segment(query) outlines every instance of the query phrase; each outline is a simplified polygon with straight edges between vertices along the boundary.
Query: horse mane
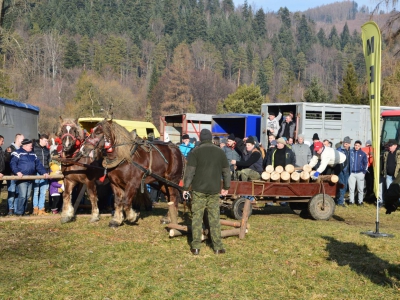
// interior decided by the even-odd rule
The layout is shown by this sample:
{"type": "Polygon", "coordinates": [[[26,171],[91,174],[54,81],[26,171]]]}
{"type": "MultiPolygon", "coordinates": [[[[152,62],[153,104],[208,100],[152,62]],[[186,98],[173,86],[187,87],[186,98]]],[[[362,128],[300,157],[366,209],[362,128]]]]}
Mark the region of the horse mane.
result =
{"type": "Polygon", "coordinates": [[[63,126],[69,125],[73,127],[77,128],[77,132],[78,132],[81,139],[84,139],[84,134],[83,130],[79,124],[77,124],[75,119],[71,118],[64,118],[66,119],[62,119],[58,132],[62,133],[61,132],[63,126]]]}
{"type": "Polygon", "coordinates": [[[117,146],[113,149],[117,154],[118,157],[123,158],[130,162],[132,161],[131,152],[132,147],[134,143],[134,140],[131,134],[127,129],[120,125],[115,122],[109,121],[105,119],[98,124],[102,126],[105,139],[106,138],[113,139],[113,144],[117,146]]]}

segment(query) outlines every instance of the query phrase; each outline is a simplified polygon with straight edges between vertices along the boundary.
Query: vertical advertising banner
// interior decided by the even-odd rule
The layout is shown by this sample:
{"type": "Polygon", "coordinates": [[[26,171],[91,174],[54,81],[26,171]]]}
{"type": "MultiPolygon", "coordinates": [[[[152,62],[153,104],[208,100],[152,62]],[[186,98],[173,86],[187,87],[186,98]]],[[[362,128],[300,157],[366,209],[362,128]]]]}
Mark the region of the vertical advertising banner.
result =
{"type": "Polygon", "coordinates": [[[369,21],[362,26],[362,32],[363,50],[366,64],[367,76],[370,103],[372,138],[372,144],[374,151],[374,158],[373,162],[374,170],[374,191],[377,199],[379,195],[380,162],[380,113],[381,79],[381,33],[377,24],[373,21],[369,21]]]}

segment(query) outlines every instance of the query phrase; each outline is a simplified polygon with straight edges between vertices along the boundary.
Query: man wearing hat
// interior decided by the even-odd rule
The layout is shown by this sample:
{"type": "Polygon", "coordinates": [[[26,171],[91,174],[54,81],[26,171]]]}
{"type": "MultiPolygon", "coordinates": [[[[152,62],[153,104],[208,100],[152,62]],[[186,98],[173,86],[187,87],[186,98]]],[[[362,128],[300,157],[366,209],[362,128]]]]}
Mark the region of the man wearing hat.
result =
{"type": "Polygon", "coordinates": [[[280,138],[276,140],[277,145],[276,145],[276,149],[272,150],[271,156],[269,156],[267,161],[267,165],[271,165],[275,168],[276,166],[280,166],[284,167],[289,164],[294,164],[295,162],[295,156],[292,150],[287,147],[286,142],[283,138],[280,138]]]}
{"type": "Polygon", "coordinates": [[[194,148],[194,144],[190,143],[190,138],[188,134],[184,134],[182,137],[182,144],[178,146],[181,152],[184,156],[186,158],[187,158],[190,151],[194,148]]]}
{"type": "Polygon", "coordinates": [[[398,143],[395,139],[390,139],[386,145],[388,150],[384,152],[383,157],[383,175],[385,179],[386,187],[386,189],[388,189],[393,181],[397,176],[399,174],[400,166],[400,149],[398,149],[398,143]]]}
{"type": "Polygon", "coordinates": [[[314,147],[314,143],[319,141],[320,141],[318,134],[319,133],[314,133],[312,138],[313,142],[313,144],[310,145],[310,150],[312,155],[315,155],[314,150],[315,152],[314,147]]]}
{"type": "MultiPolygon", "coordinates": [[[[27,175],[36,175],[36,173],[43,175],[47,180],[48,174],[46,170],[41,162],[33,151],[32,140],[27,139],[25,138],[22,142],[21,148],[13,152],[10,164],[11,169],[14,175],[15,173],[20,179],[27,175]]],[[[28,199],[31,193],[32,187],[32,182],[29,180],[18,180],[17,182],[18,198],[15,199],[14,208],[14,214],[18,216],[24,216],[26,208],[28,199]]]]}
{"type": "Polygon", "coordinates": [[[346,136],[343,140],[342,146],[336,149],[347,157],[343,164],[343,168],[339,175],[339,181],[342,185],[342,187],[338,189],[338,191],[336,199],[338,205],[344,207],[345,207],[344,198],[346,192],[348,187],[348,180],[350,176],[350,150],[351,140],[349,136],[346,136]]]}
{"type": "Polygon", "coordinates": [[[191,253],[199,256],[201,244],[203,218],[205,209],[207,209],[212,243],[215,254],[224,254],[225,250],[221,239],[219,194],[226,196],[230,187],[230,169],[224,152],[218,147],[212,144],[212,133],[207,129],[202,129],[200,136],[200,145],[193,150],[189,156],[184,175],[183,194],[185,198],[188,194],[189,188],[192,187],[192,234],[191,253]],[[223,180],[223,187],[221,191],[221,176],[223,180]]]}
{"type": "Polygon", "coordinates": [[[295,156],[295,166],[298,167],[302,167],[310,162],[312,156],[310,148],[305,144],[304,143],[304,136],[303,134],[299,134],[297,139],[299,143],[292,145],[292,150],[295,156]]]}
{"type": "Polygon", "coordinates": [[[245,144],[246,149],[243,151],[242,156],[240,161],[232,160],[231,164],[235,165],[239,169],[238,174],[241,178],[242,181],[255,180],[259,180],[263,171],[263,159],[260,150],[256,148],[254,138],[251,136],[246,139],[245,144]]]}

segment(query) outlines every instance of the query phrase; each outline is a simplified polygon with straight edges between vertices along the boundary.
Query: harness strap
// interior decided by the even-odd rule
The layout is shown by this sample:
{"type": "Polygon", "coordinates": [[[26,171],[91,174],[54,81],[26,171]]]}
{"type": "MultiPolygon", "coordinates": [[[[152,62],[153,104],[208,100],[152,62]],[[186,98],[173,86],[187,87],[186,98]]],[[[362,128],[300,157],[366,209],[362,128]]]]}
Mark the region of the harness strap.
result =
{"type": "Polygon", "coordinates": [[[151,147],[149,152],[150,158],[150,160],[149,167],[145,173],[143,174],[141,182],[141,193],[144,193],[144,182],[147,176],[152,174],[151,169],[153,156],[152,155],[152,150],[151,147]]]}
{"type": "MultiPolygon", "coordinates": [[[[149,172],[151,173],[147,174],[158,180],[166,184],[179,190],[180,191],[182,191],[182,187],[181,187],[173,182],[170,181],[156,174],[149,172]]],[[[143,172],[147,172],[150,171],[139,164],[133,161],[132,160],[132,164],[143,172]]]]}

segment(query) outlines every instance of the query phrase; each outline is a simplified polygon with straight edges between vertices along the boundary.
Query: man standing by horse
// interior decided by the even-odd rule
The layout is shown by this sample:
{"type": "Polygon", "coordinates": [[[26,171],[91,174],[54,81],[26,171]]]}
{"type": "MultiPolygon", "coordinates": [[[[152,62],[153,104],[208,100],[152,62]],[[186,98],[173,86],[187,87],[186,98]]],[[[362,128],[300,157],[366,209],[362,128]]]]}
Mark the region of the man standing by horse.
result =
{"type": "Polygon", "coordinates": [[[221,254],[225,253],[221,238],[220,218],[219,197],[219,191],[223,196],[227,195],[230,184],[230,169],[224,151],[212,144],[212,133],[207,129],[203,129],[200,134],[200,145],[191,151],[191,155],[189,155],[184,177],[183,196],[187,197],[189,189],[191,185],[193,191],[192,200],[192,233],[191,254],[198,255],[200,251],[203,219],[205,209],[207,209],[212,242],[215,254],[221,254]],[[221,191],[221,175],[223,179],[223,187],[221,191]]]}

